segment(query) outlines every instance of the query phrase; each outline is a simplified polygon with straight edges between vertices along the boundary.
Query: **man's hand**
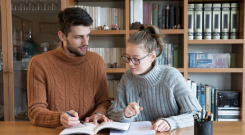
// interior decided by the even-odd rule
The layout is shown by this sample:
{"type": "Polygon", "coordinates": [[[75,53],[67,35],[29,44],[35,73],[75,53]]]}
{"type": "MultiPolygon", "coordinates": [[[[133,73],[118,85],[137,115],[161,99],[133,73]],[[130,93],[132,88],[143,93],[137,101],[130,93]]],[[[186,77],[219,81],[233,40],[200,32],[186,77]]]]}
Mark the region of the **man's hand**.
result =
{"type": "Polygon", "coordinates": [[[131,117],[140,113],[141,110],[142,112],[143,108],[139,106],[136,102],[131,102],[133,103],[129,103],[129,104],[126,108],[124,112],[125,116],[127,117],[131,117]]]}
{"type": "Polygon", "coordinates": [[[151,128],[153,130],[154,128],[155,131],[164,132],[171,130],[170,129],[170,127],[168,123],[164,120],[161,119],[156,122],[154,124],[151,128]]]}
{"type": "Polygon", "coordinates": [[[73,110],[69,110],[71,111],[66,111],[69,113],[73,115],[74,117],[68,115],[68,114],[64,113],[63,112],[60,116],[60,121],[63,126],[67,128],[69,127],[73,127],[79,125],[80,123],[78,115],[78,113],[73,110]]]}
{"type": "Polygon", "coordinates": [[[107,122],[109,122],[114,121],[108,118],[104,115],[95,114],[93,115],[89,116],[91,117],[86,117],[85,122],[93,122],[96,126],[97,124],[97,122],[104,122],[102,121],[107,122]]]}

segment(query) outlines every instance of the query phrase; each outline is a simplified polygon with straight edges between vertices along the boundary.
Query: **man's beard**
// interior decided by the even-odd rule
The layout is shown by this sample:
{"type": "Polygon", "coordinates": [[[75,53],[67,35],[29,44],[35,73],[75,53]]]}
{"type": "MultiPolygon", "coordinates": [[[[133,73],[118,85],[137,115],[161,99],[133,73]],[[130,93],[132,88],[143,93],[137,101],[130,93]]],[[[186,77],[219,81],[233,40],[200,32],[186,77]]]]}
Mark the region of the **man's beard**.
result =
{"type": "MultiPolygon", "coordinates": [[[[68,40],[66,40],[67,44],[67,48],[69,52],[75,54],[77,56],[85,56],[87,52],[87,50],[85,53],[81,53],[78,49],[79,48],[75,48],[71,46],[68,40]]],[[[81,46],[79,47],[83,47],[85,46],[81,46]]]]}

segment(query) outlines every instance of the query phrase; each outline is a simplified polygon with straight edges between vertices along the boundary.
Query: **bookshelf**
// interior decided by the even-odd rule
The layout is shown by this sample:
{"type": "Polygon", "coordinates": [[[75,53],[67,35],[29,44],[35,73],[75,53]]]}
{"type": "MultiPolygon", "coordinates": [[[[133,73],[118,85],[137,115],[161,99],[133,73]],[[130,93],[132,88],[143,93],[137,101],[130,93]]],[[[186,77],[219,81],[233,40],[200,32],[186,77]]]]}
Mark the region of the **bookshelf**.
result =
{"type": "MultiPolygon", "coordinates": [[[[244,19],[244,9],[245,5],[244,0],[178,0],[179,4],[182,9],[182,29],[176,29],[170,30],[172,29],[161,30],[162,34],[169,35],[180,36],[180,45],[182,45],[182,68],[177,68],[182,74],[186,80],[191,74],[200,74],[200,78],[204,74],[208,73],[215,74],[229,74],[231,77],[230,82],[224,82],[226,83],[230,83],[231,88],[230,89],[242,92],[241,93],[241,120],[245,122],[245,111],[242,109],[245,108],[245,68],[244,70],[245,64],[245,53],[244,40],[245,36],[244,31],[244,27],[245,23],[244,19]],[[236,2],[240,3],[240,14],[239,19],[240,17],[239,28],[239,39],[217,40],[188,40],[188,4],[191,3],[209,3],[207,2],[213,3],[236,2]],[[213,45],[224,46],[230,46],[231,50],[229,52],[234,53],[237,55],[236,60],[236,68],[188,68],[188,49],[194,46],[209,46],[211,51],[213,45]]],[[[129,27],[129,21],[130,15],[129,6],[130,0],[120,0],[120,2],[124,2],[125,6],[125,30],[115,31],[92,31],[92,35],[109,35],[120,34],[125,36],[125,42],[129,38],[130,34],[134,33],[138,30],[131,30],[129,27]]],[[[116,69],[106,69],[106,73],[122,73],[129,69],[127,65],[126,68],[116,69]]],[[[144,2],[151,2],[159,3],[163,2],[165,3],[170,2],[174,2],[170,0],[158,0],[150,1],[144,0],[144,2]]],[[[67,7],[76,5],[77,0],[69,0],[67,3],[67,7]]],[[[116,1],[110,0],[109,0],[103,2],[114,2],[116,1]]],[[[90,2],[99,2],[96,0],[90,0],[90,2]]],[[[92,36],[90,40],[94,40],[92,36]]],[[[78,0],[82,2],[83,0],[78,0]]],[[[85,2],[89,1],[84,0],[85,2]]]]}

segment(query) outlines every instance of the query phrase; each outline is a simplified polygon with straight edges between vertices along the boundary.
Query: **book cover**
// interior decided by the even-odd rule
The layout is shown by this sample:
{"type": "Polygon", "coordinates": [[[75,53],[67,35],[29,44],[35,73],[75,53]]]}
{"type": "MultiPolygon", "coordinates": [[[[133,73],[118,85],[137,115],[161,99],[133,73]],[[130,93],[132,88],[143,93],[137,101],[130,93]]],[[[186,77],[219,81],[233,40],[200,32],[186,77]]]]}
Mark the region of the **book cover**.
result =
{"type": "Polygon", "coordinates": [[[163,5],[162,8],[163,8],[162,11],[162,29],[165,29],[165,5],[163,5]]]}
{"type": "Polygon", "coordinates": [[[162,14],[163,6],[162,5],[158,5],[158,27],[159,29],[163,29],[162,24],[163,19],[162,18],[162,14]]]}
{"type": "Polygon", "coordinates": [[[166,5],[165,10],[165,29],[170,29],[170,23],[169,25],[170,21],[170,10],[168,9],[170,9],[169,5],[166,5]]]}
{"type": "Polygon", "coordinates": [[[158,4],[154,3],[153,5],[152,3],[152,25],[156,26],[157,28],[158,26],[158,4]]]}
{"type": "Polygon", "coordinates": [[[202,40],[202,38],[203,30],[202,32],[203,26],[203,4],[194,4],[195,8],[195,24],[194,29],[195,27],[194,32],[194,38],[198,40],[202,40]]]}
{"type": "Polygon", "coordinates": [[[142,24],[143,24],[143,0],[130,0],[130,24],[132,28],[132,23],[139,22],[142,24]]]}
{"type": "Polygon", "coordinates": [[[213,27],[212,38],[215,39],[220,39],[220,28],[221,30],[220,26],[221,14],[221,3],[214,3],[213,6],[213,25],[212,29],[213,27]]]}
{"type": "Polygon", "coordinates": [[[205,85],[204,84],[200,84],[201,94],[201,107],[205,110],[206,110],[205,103],[205,85]]]}
{"type": "Polygon", "coordinates": [[[173,66],[176,68],[180,67],[178,65],[178,57],[179,59],[178,54],[179,54],[178,51],[178,47],[180,46],[177,45],[172,46],[174,47],[173,54],[174,54],[173,57],[174,61],[173,59],[173,66]]]}
{"type": "Polygon", "coordinates": [[[174,27],[176,24],[175,18],[176,18],[175,10],[175,6],[171,5],[170,6],[170,12],[169,16],[170,20],[169,18],[169,23],[170,27],[169,25],[170,29],[174,29],[174,27]]]}
{"type": "Polygon", "coordinates": [[[188,4],[188,38],[189,40],[193,40],[194,38],[194,4],[188,4]]]}
{"type": "Polygon", "coordinates": [[[221,38],[224,39],[229,39],[230,23],[230,3],[222,3],[222,13],[221,20],[222,18],[221,25],[221,38]]]}
{"type": "Polygon", "coordinates": [[[176,25],[178,25],[182,26],[183,29],[182,22],[182,7],[178,7],[178,9],[176,6],[176,25]]]}
{"type": "Polygon", "coordinates": [[[195,98],[197,97],[197,83],[193,81],[192,82],[191,87],[192,85],[192,91],[195,98]]]}
{"type": "Polygon", "coordinates": [[[148,24],[151,25],[152,23],[152,3],[148,3],[148,24]]]}
{"type": "Polygon", "coordinates": [[[149,17],[148,12],[149,14],[148,7],[148,3],[143,3],[143,22],[144,24],[148,24],[148,15],[149,17]]]}
{"type": "Polygon", "coordinates": [[[231,12],[230,10],[231,14],[230,15],[231,19],[230,34],[230,39],[238,39],[238,35],[239,29],[238,30],[239,26],[238,28],[239,24],[239,7],[238,3],[231,3],[231,12]]]}
{"type": "Polygon", "coordinates": [[[212,24],[211,26],[212,22],[212,4],[210,3],[205,3],[204,6],[204,22],[203,20],[204,24],[204,34],[203,32],[204,39],[210,39],[208,40],[212,39],[212,26],[211,28],[212,24]]]}

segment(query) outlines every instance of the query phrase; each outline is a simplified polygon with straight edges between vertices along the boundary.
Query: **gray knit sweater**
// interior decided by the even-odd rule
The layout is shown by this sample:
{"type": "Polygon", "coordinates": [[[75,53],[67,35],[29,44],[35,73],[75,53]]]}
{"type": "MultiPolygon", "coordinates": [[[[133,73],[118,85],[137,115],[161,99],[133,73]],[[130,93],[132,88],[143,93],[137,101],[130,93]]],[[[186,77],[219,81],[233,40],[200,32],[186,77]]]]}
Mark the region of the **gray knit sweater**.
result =
{"type": "Polygon", "coordinates": [[[125,72],[121,79],[116,91],[114,104],[110,107],[107,114],[109,118],[115,121],[125,122],[140,121],[157,121],[158,119],[162,119],[166,120],[169,124],[172,130],[177,128],[181,128],[193,126],[194,124],[193,114],[201,110],[199,103],[193,95],[187,83],[181,73],[176,69],[172,67],[166,66],[155,65],[151,71],[144,75],[133,75],[130,69],[125,72]],[[137,102],[140,91],[142,94],[139,104],[144,109],[138,115],[128,118],[124,115],[124,111],[127,106],[130,102],[137,102]]]}

